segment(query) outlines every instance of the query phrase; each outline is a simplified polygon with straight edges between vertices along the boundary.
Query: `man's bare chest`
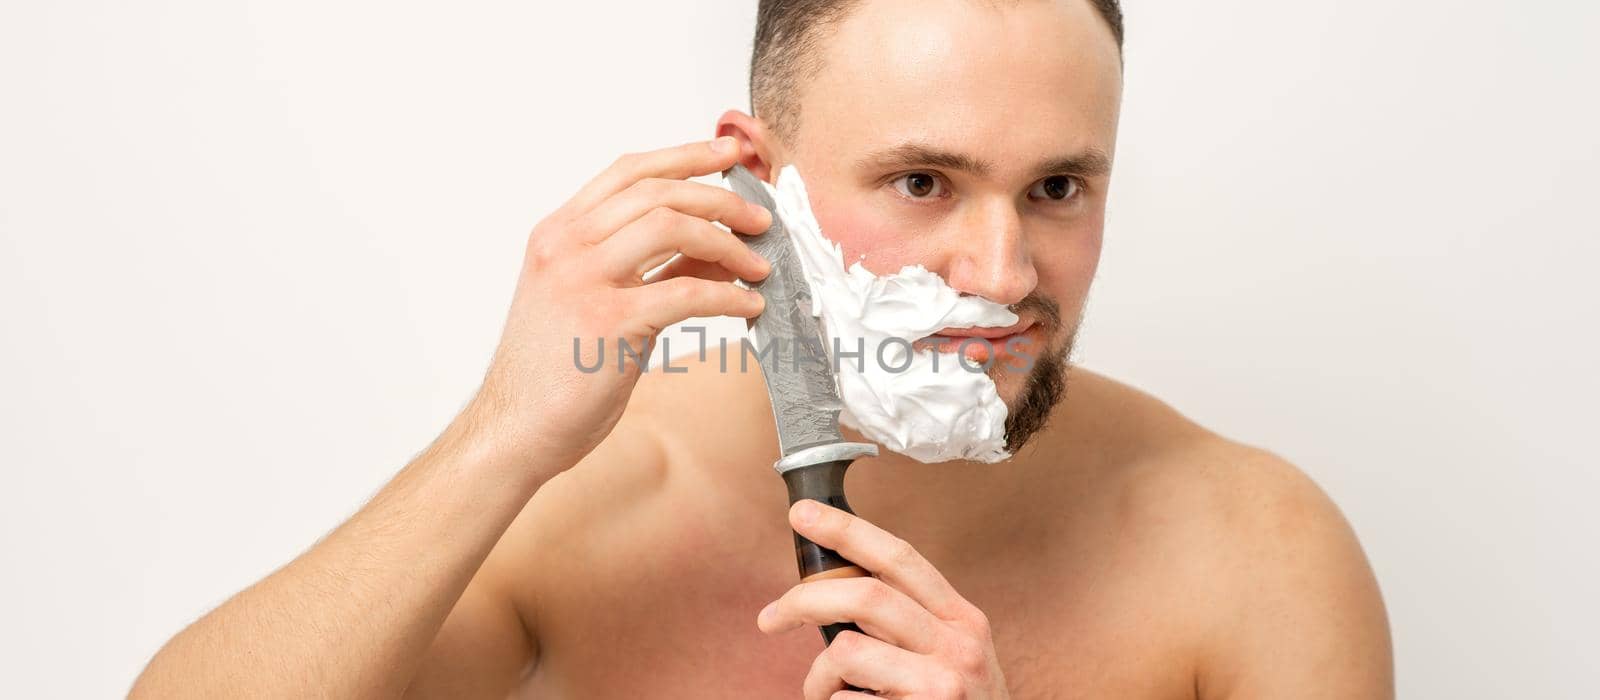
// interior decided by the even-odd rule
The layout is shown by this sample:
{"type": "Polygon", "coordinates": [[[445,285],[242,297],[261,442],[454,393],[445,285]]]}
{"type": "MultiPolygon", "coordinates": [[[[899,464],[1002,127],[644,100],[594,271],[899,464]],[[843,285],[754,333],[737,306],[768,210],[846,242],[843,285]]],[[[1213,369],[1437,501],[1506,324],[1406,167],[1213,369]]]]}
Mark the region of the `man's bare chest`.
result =
{"type": "MultiPolygon", "coordinates": [[[[585,585],[563,585],[539,592],[542,614],[536,629],[542,651],[539,663],[523,687],[524,698],[795,698],[814,659],[825,650],[819,631],[810,627],[769,636],[756,629],[755,614],[795,582],[791,561],[781,552],[770,560],[735,562],[682,560],[676,576],[664,570],[614,571],[585,585]]],[[[1192,671],[1178,662],[1159,616],[1132,607],[1114,592],[1089,589],[1052,594],[1048,581],[1035,580],[1026,586],[1012,579],[998,586],[969,581],[962,592],[990,617],[997,653],[1014,698],[1192,698],[1192,671]]]]}

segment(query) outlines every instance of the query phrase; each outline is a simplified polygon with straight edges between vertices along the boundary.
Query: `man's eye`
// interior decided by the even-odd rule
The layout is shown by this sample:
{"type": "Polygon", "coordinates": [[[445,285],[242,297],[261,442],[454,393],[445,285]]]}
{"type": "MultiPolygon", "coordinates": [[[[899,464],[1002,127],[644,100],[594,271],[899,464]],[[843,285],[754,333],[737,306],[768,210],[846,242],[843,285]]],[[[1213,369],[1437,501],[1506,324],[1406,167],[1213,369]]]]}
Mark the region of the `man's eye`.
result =
{"type": "Polygon", "coordinates": [[[1079,190],[1079,184],[1074,178],[1067,176],[1051,176],[1040,181],[1029,193],[1030,197],[1040,198],[1061,201],[1067,200],[1075,196],[1079,190]]]}
{"type": "Polygon", "coordinates": [[[894,181],[898,191],[909,198],[920,199],[928,198],[939,193],[940,184],[938,178],[928,173],[911,173],[898,178],[894,181]]]}

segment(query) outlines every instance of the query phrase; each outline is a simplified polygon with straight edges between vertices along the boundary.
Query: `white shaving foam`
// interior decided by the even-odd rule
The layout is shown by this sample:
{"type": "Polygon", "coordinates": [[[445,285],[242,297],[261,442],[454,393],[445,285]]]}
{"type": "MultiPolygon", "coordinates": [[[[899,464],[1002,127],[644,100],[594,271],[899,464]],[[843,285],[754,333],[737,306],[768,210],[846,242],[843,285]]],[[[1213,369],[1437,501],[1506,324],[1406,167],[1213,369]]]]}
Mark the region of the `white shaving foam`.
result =
{"type": "Polygon", "coordinates": [[[825,237],[813,212],[803,181],[793,164],[781,169],[776,187],[762,183],[774,196],[782,223],[794,243],[814,296],[813,315],[820,318],[832,353],[835,346],[841,350],[837,380],[843,405],[841,422],[887,448],[928,464],[959,459],[993,463],[1006,459],[1004,426],[1008,411],[989,375],[962,367],[957,352],[940,352],[932,348],[911,349],[911,343],[945,328],[1002,327],[1015,324],[1019,318],[1002,304],[960,293],[922,265],[907,265],[894,274],[878,277],[856,260],[846,269],[841,246],[825,237]],[[859,359],[847,354],[865,348],[859,359]]]}

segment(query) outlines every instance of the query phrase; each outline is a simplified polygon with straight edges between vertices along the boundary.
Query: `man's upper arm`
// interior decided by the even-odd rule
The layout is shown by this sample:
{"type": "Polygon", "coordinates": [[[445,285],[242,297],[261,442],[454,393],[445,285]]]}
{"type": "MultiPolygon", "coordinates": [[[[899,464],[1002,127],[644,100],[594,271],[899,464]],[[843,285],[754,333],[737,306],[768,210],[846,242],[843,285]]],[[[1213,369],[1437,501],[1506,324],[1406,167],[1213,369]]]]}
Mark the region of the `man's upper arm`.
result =
{"type": "Polygon", "coordinates": [[[1229,534],[1237,539],[1225,571],[1231,598],[1222,605],[1230,613],[1219,618],[1215,649],[1200,676],[1201,697],[1241,700],[1281,698],[1392,698],[1394,694],[1391,642],[1385,610],[1376,580],[1353,531],[1331,500],[1294,466],[1261,452],[1246,467],[1235,508],[1231,508],[1229,534]]]}

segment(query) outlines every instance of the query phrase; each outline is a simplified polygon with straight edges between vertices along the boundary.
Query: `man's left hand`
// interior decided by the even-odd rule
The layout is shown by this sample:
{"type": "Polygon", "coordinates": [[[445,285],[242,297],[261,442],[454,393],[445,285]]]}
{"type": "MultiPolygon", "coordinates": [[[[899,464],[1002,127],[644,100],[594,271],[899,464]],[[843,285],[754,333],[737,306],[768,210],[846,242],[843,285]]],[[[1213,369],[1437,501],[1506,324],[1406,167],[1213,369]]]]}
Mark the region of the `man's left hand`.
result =
{"type": "Polygon", "coordinates": [[[832,549],[873,575],[869,577],[824,579],[800,583],[761,611],[756,624],[768,635],[807,625],[853,622],[867,634],[844,630],[815,660],[802,686],[805,700],[841,700],[874,696],[846,690],[846,684],[877,691],[878,697],[931,699],[1009,699],[985,614],[956,592],[942,574],[908,543],[857,516],[812,500],[802,500],[789,509],[789,519],[795,531],[820,545],[832,549]]]}

